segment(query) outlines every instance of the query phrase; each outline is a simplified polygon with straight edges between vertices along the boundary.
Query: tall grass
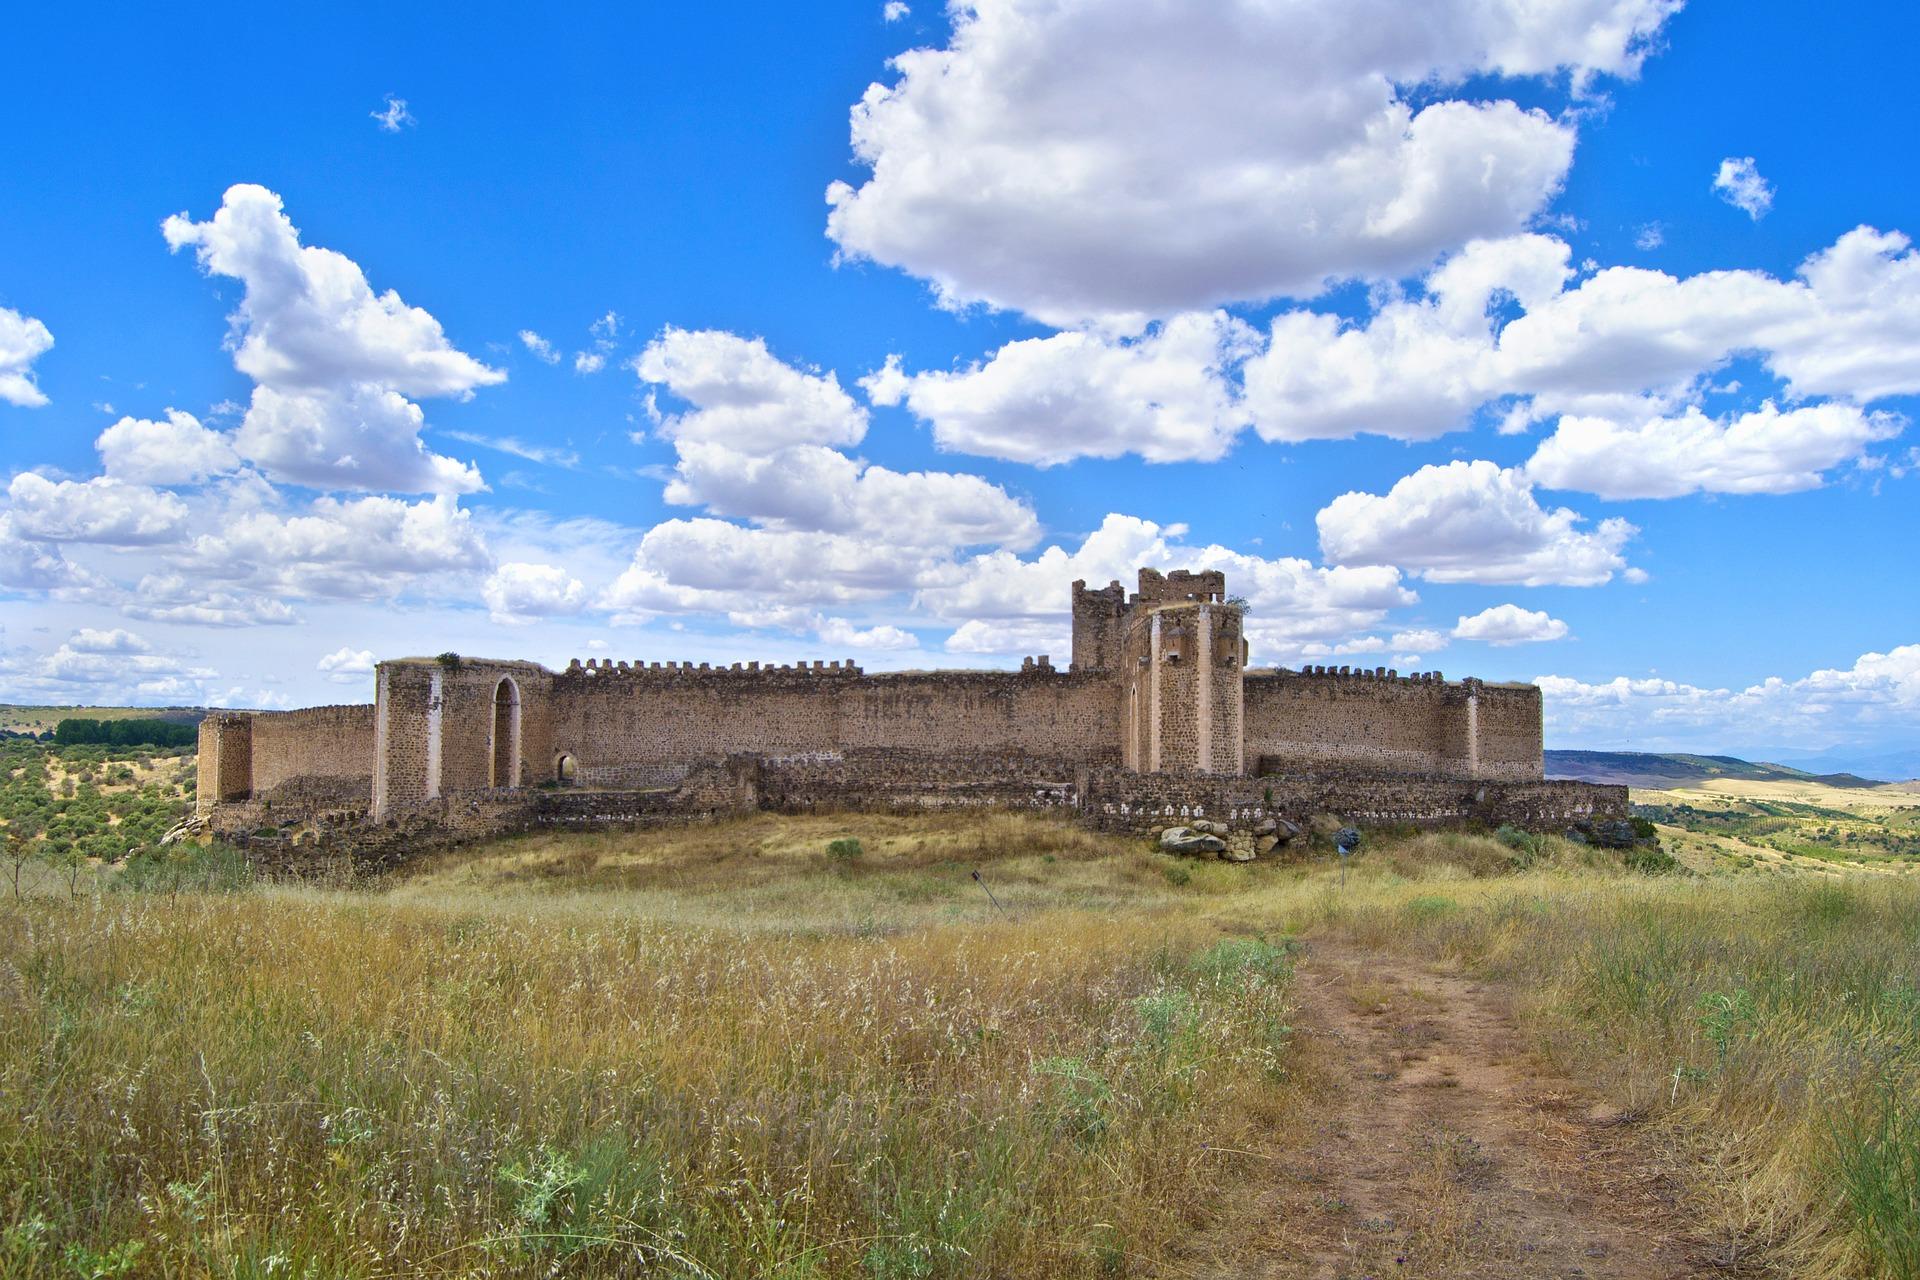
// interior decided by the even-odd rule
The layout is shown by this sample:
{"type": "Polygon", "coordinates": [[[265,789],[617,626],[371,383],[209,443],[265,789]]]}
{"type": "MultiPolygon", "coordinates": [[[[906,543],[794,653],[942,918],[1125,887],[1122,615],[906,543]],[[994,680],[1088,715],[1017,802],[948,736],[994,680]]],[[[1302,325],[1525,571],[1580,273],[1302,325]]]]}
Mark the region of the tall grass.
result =
{"type": "Polygon", "coordinates": [[[42,898],[0,914],[0,1272],[10,1277],[99,1274],[314,1276],[633,1274],[644,1265],[678,1276],[1053,1276],[1137,1273],[1161,1256],[1225,1172],[1250,1115],[1276,1088],[1287,1060],[1286,958],[1256,942],[1223,954],[1201,923],[1056,913],[999,924],[937,927],[902,937],[819,936],[685,928],[503,896],[483,912],[351,895],[262,888],[232,893],[109,894],[75,904],[42,898]]]}
{"type": "Polygon", "coordinates": [[[1660,878],[1557,874],[1449,884],[1441,898],[1417,883],[1378,880],[1345,899],[1297,903],[1294,913],[1383,948],[1457,956],[1512,984],[1540,1045],[1571,1075],[1603,1087],[1631,1110],[1652,1116],[1693,1187],[1693,1208],[1731,1265],[1757,1247],[1796,1277],[1920,1276],[1920,886],[1884,879],[1660,878]]]}

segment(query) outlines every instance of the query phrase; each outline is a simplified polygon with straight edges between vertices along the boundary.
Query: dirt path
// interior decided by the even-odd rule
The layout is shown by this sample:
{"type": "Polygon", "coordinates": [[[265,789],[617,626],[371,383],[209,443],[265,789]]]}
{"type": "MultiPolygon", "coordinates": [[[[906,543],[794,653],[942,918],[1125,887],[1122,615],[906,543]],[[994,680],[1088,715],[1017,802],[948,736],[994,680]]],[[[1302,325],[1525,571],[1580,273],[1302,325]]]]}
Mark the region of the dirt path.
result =
{"type": "Polygon", "coordinates": [[[1232,1274],[1287,1280],[1360,1280],[1364,1277],[1585,1277],[1591,1280],[1667,1280],[1674,1277],[1725,1276],[1707,1249],[1689,1238],[1672,1190],[1631,1122],[1550,1073],[1519,1036],[1502,992],[1450,969],[1379,955],[1336,941],[1317,941],[1300,967],[1297,1029],[1320,1086],[1306,1129],[1277,1147],[1260,1206],[1265,1241],[1242,1241],[1234,1253],[1262,1261],[1232,1274]]]}

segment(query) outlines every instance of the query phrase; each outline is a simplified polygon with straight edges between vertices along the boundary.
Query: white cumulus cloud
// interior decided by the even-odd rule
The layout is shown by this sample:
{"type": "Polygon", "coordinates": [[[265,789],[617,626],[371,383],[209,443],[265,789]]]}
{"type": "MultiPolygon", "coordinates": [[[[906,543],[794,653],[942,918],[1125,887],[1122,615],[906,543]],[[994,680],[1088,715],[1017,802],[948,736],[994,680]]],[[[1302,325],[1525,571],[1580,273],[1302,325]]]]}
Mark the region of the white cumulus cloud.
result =
{"type": "Polygon", "coordinates": [[[330,682],[340,684],[363,684],[366,677],[374,673],[376,662],[375,655],[372,650],[356,650],[347,645],[320,658],[315,669],[326,676],[330,682]]]}
{"type": "Polygon", "coordinates": [[[1518,232],[1560,187],[1575,145],[1573,124],[1501,99],[1445,95],[1467,76],[1550,77],[1566,70],[1580,86],[1597,74],[1632,75],[1677,0],[1593,0],[1550,6],[1503,0],[1430,0],[1415,16],[1396,0],[1314,5],[1238,0],[1199,6],[1131,0],[976,0],[953,7],[954,31],[947,47],[914,49],[895,58],[893,83],[871,86],[852,112],[853,154],[872,174],[858,186],[838,181],[828,190],[828,232],[845,254],[899,267],[931,282],[947,302],[984,301],[1063,326],[1096,318],[1163,316],[1239,300],[1315,293],[1330,278],[1398,276],[1473,238],[1518,232]],[[1425,86],[1417,107],[1400,88],[1425,86]]]}
{"type": "Polygon", "coordinates": [[[531,624],[542,618],[577,614],[586,606],[588,595],[586,587],[560,567],[548,564],[509,562],[501,565],[486,581],[482,594],[493,621],[513,625],[531,624]]]}
{"type": "Polygon", "coordinates": [[[1826,482],[1826,472],[1862,455],[1868,446],[1900,434],[1906,423],[1888,413],[1869,413],[1851,405],[1830,403],[1780,410],[1770,400],[1755,411],[1722,419],[1711,418],[1692,406],[1677,417],[1654,416],[1631,422],[1564,416],[1524,468],[1531,482],[1548,489],[1578,489],[1608,499],[1669,498],[1696,492],[1739,494],[1780,494],[1815,488],[1826,482]]]}
{"type": "Polygon", "coordinates": [[[1454,638],[1481,642],[1500,647],[1562,639],[1570,633],[1567,624],[1543,611],[1527,610],[1517,605],[1508,603],[1493,606],[1475,615],[1460,617],[1451,634],[1454,638]]]}
{"type": "Polygon", "coordinates": [[[1215,460],[1224,455],[1245,422],[1225,373],[1259,346],[1254,329],[1222,312],[1184,314],[1134,340],[1076,331],[1008,343],[983,362],[962,370],[905,374],[896,360],[861,382],[876,405],[904,404],[931,427],[940,448],[1047,466],[1080,457],[1113,457],[1132,452],[1150,461],[1215,460]]]}
{"type": "Polygon", "coordinates": [[[49,542],[94,543],[119,546],[136,546],[175,542],[186,532],[188,506],[174,495],[107,477],[78,481],[54,481],[33,472],[21,472],[9,484],[7,514],[17,536],[49,542]]]}
{"type": "Polygon", "coordinates": [[[108,476],[130,482],[157,485],[195,484],[236,469],[241,462],[228,436],[203,426],[193,415],[169,407],[163,419],[149,420],[125,416],[103,431],[94,443],[108,476]]]}
{"type": "Polygon", "coordinates": [[[425,417],[411,397],[466,396],[507,376],[453,347],[432,314],[406,304],[395,291],[375,294],[357,263],[335,251],[303,245],[277,194],[243,183],[228,190],[216,215],[202,223],[180,214],[165,219],[163,230],[172,249],[192,247],[203,270],[243,281],[245,296],[232,317],[235,366],[257,382],[251,405],[234,438],[235,449],[274,479],[321,488],[379,489],[414,492],[471,492],[483,486],[477,469],[428,451],[418,436],[425,417]]]}
{"type": "Polygon", "coordinates": [[[1743,211],[1756,221],[1770,210],[1775,194],[1774,187],[1759,173],[1754,157],[1727,157],[1720,162],[1713,181],[1713,188],[1726,202],[1743,211]]]}
{"type": "Polygon", "coordinates": [[[43,322],[8,308],[0,307],[0,400],[21,407],[37,407],[47,404],[47,398],[34,380],[30,366],[54,344],[52,334],[43,322]]]}
{"type": "Polygon", "coordinates": [[[1550,674],[1536,679],[1544,695],[1547,733],[1552,740],[1599,747],[1694,750],[1766,745],[1818,750],[1872,735],[1907,732],[1920,712],[1920,643],[1863,654],[1849,667],[1817,670],[1800,678],[1770,677],[1742,688],[1708,687],[1662,677],[1618,677],[1597,682],[1550,674]]]}
{"type": "Polygon", "coordinates": [[[1397,482],[1385,496],[1351,491],[1331,501],[1316,517],[1323,556],[1338,565],[1394,565],[1436,582],[1505,585],[1599,585],[1627,568],[1621,551],[1637,530],[1621,518],[1603,520],[1589,531],[1582,517],[1568,508],[1546,509],[1539,504],[1524,473],[1485,460],[1426,466],[1397,482]]]}

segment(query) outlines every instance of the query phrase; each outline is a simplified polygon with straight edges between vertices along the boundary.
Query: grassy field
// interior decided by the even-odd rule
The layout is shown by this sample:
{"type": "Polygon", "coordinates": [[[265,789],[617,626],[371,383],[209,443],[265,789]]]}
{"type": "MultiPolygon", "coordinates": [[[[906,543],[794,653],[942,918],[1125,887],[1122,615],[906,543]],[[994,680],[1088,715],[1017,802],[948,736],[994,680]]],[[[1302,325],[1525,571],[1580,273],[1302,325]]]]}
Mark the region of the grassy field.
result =
{"type": "MultiPolygon", "coordinates": [[[[1299,1019],[1317,947],[1338,947],[1380,966],[1445,964],[1507,992],[1539,1060],[1617,1107],[1681,1191],[1686,1224],[1741,1274],[1920,1277],[1920,883],[1901,877],[1737,869],[1643,875],[1609,854],[1548,839],[1523,850],[1480,835],[1372,838],[1344,881],[1330,863],[1195,864],[1035,818],[936,815],[757,818],[678,831],[518,839],[425,862],[378,886],[336,891],[253,883],[230,867],[201,890],[159,891],[167,878],[103,870],[80,897],[40,892],[0,910],[0,1267],[10,1276],[980,1276],[1233,1275],[1274,1263],[1305,1219],[1260,1220],[1256,1189],[1317,1134],[1313,1123],[1346,1069],[1299,1019]]],[[[1468,1274],[1439,1252],[1408,1251],[1399,1275],[1468,1274]]]]}
{"type": "Polygon", "coordinates": [[[1732,869],[1842,871],[1906,873],[1920,866],[1920,782],[1863,787],[1834,787],[1810,781],[1771,782],[1725,779],[1684,788],[1632,792],[1637,813],[1662,826],[1669,846],[1703,870],[1732,869]]]}

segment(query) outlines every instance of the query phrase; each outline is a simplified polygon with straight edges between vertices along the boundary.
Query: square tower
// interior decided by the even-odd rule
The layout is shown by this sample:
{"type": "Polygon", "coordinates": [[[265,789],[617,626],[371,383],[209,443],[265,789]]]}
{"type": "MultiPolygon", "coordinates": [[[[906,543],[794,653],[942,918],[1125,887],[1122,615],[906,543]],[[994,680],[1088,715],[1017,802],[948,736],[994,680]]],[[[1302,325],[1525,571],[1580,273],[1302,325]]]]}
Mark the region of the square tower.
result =
{"type": "Polygon", "coordinates": [[[1244,772],[1244,620],[1242,606],[1227,601],[1223,574],[1175,572],[1164,577],[1152,568],[1140,571],[1140,588],[1124,609],[1121,624],[1119,674],[1122,680],[1122,757],[1127,768],[1137,772],[1194,772],[1238,775],[1244,772]]]}

